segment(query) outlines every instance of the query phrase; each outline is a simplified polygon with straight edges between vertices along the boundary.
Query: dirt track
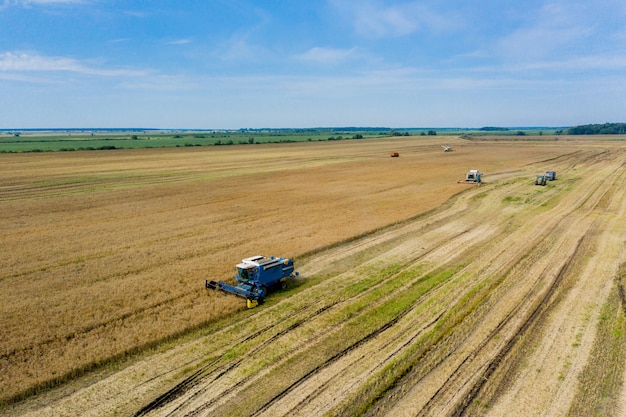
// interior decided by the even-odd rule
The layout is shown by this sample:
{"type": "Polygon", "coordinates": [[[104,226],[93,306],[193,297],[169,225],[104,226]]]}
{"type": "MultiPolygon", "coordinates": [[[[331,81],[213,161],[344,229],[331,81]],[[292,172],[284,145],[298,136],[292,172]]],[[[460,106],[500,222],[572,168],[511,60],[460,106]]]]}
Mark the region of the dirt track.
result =
{"type": "Polygon", "coordinates": [[[588,146],[549,161],[560,177],[545,187],[534,187],[528,178],[545,167],[545,161],[510,173],[503,169],[480,187],[472,187],[434,211],[298,261],[303,282],[288,293],[279,295],[260,308],[240,313],[206,334],[132,364],[43,404],[28,403],[11,410],[21,415],[55,415],[240,416],[383,415],[394,416],[493,415],[585,415],[578,412],[594,410],[602,415],[625,415],[624,365],[626,357],[622,266],[625,262],[626,216],[626,152],[622,146],[588,146]],[[602,333],[601,323],[610,323],[623,333],[602,333]],[[582,375],[595,375],[581,385],[582,375]]]}

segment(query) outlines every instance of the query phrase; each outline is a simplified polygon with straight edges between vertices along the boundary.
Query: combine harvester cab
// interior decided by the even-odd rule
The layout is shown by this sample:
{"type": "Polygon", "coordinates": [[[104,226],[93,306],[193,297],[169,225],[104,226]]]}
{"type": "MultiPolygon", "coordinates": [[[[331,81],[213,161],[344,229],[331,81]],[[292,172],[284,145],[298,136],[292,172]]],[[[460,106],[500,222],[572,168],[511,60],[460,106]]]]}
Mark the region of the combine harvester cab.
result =
{"type": "Polygon", "coordinates": [[[294,270],[294,264],[293,260],[284,258],[268,257],[261,255],[243,259],[241,263],[236,266],[236,272],[235,277],[237,281],[236,285],[228,284],[222,281],[206,281],[206,289],[220,290],[246,299],[248,308],[252,308],[263,302],[269,290],[283,287],[287,284],[287,280],[291,279],[298,275],[294,270]]]}

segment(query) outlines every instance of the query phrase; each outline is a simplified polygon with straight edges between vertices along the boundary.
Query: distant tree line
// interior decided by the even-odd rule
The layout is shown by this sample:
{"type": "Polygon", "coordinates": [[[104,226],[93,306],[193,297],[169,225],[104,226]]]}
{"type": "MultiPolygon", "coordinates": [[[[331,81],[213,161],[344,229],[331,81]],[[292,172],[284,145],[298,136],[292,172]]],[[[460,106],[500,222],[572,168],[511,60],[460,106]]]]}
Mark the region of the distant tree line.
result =
{"type": "Polygon", "coordinates": [[[477,130],[482,131],[507,131],[510,129],[502,127],[497,127],[487,126],[479,129],[477,130]]]}
{"type": "Polygon", "coordinates": [[[626,123],[606,123],[602,124],[593,124],[576,126],[568,129],[566,134],[573,135],[583,135],[606,134],[626,134],[626,123]]]}

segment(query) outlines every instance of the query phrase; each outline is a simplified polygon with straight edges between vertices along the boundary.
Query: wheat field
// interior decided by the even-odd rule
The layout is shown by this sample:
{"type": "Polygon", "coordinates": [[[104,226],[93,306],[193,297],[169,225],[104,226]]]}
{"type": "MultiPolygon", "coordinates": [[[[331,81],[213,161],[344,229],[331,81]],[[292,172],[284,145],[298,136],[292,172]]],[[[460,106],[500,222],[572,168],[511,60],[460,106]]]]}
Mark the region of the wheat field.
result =
{"type": "Polygon", "coordinates": [[[234,266],[242,258],[258,254],[291,257],[314,257],[315,253],[421,215],[442,205],[452,196],[467,190],[470,185],[456,183],[470,169],[481,169],[486,182],[533,164],[549,169],[551,159],[604,145],[600,143],[550,138],[526,142],[487,141],[473,142],[451,137],[406,137],[371,140],[245,146],[23,154],[0,154],[0,239],[3,249],[0,254],[0,370],[0,402],[17,402],[198,328],[246,307],[242,300],[207,291],[203,286],[206,279],[232,280],[234,266]],[[455,151],[443,153],[441,143],[454,146],[455,151]],[[397,151],[401,157],[391,159],[388,152],[397,151]]]}

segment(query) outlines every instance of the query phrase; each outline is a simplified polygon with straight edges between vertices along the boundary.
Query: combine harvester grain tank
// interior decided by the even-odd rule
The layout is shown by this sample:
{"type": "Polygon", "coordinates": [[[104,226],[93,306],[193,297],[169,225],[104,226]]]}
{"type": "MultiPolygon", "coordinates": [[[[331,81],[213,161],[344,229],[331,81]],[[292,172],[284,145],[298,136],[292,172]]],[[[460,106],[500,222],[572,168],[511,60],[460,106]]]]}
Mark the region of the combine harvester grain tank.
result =
{"type": "Polygon", "coordinates": [[[296,277],[298,273],[294,271],[294,262],[290,259],[272,256],[268,257],[260,255],[242,259],[242,262],[236,265],[236,272],[235,276],[237,283],[233,285],[220,281],[206,281],[206,289],[219,290],[247,299],[247,308],[252,308],[263,302],[264,299],[270,290],[279,288],[283,288],[287,285],[288,281],[296,277]]]}

